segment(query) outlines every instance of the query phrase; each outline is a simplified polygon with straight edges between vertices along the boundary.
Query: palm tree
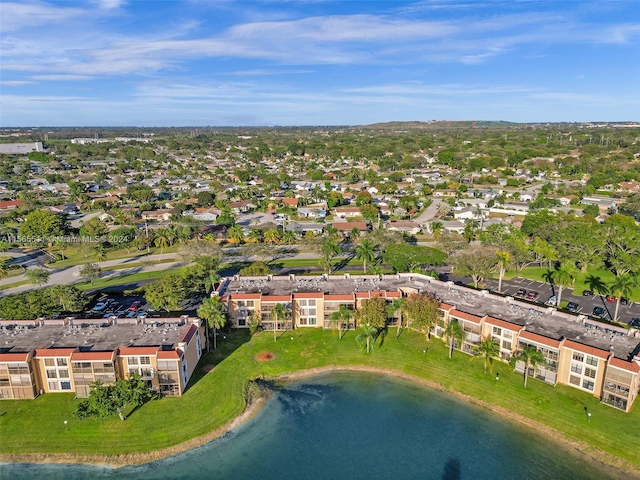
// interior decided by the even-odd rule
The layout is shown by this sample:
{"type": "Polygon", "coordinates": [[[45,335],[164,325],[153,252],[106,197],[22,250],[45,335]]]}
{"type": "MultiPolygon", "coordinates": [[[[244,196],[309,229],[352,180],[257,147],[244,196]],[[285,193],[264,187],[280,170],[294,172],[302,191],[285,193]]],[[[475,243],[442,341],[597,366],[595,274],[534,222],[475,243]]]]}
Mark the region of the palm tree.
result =
{"type": "Polygon", "coordinates": [[[50,271],[43,268],[34,268],[26,270],[25,274],[31,283],[37,284],[40,289],[44,284],[48,283],[50,275],[50,271]]]}
{"type": "Polygon", "coordinates": [[[331,315],[332,324],[333,322],[337,323],[339,332],[339,339],[342,339],[343,336],[342,331],[342,327],[345,322],[347,323],[347,330],[349,322],[353,315],[353,311],[349,309],[344,305],[339,305],[339,308],[337,312],[333,312],[331,315]]]}
{"type": "Polygon", "coordinates": [[[604,300],[602,296],[608,295],[609,291],[608,287],[605,283],[599,276],[589,275],[585,280],[585,282],[591,291],[600,295],[604,305],[604,300]]]}
{"type": "Polygon", "coordinates": [[[356,337],[356,342],[359,343],[366,342],[366,352],[370,353],[372,344],[377,337],[378,333],[378,328],[368,324],[362,326],[363,330],[361,334],[356,337]]]}
{"type": "Polygon", "coordinates": [[[362,260],[363,260],[363,266],[364,272],[366,275],[367,267],[367,262],[371,262],[375,260],[375,245],[372,241],[368,239],[364,239],[360,244],[355,246],[356,258],[362,260]]]}
{"type": "Polygon", "coordinates": [[[103,262],[107,259],[107,255],[105,247],[102,245],[98,245],[95,249],[96,260],[99,262],[103,262]]]}
{"type": "Polygon", "coordinates": [[[444,332],[444,337],[448,340],[449,344],[449,357],[451,360],[454,344],[456,341],[460,346],[466,337],[466,333],[460,324],[456,319],[451,319],[448,324],[444,332]]]}
{"type": "Polygon", "coordinates": [[[235,225],[228,229],[227,235],[230,240],[235,243],[241,244],[245,241],[245,237],[243,228],[239,225],[235,225]]]}
{"type": "Polygon", "coordinates": [[[444,226],[442,222],[440,221],[433,221],[430,226],[431,234],[435,237],[441,236],[444,230],[444,226]]]}
{"type": "Polygon", "coordinates": [[[281,240],[283,244],[288,245],[294,245],[297,243],[298,237],[295,231],[287,230],[282,234],[282,236],[281,240]]]}
{"type": "Polygon", "coordinates": [[[501,292],[502,290],[502,281],[506,270],[511,260],[509,251],[497,251],[496,254],[498,261],[499,274],[499,278],[498,291],[501,292]]]}
{"type": "Polygon", "coordinates": [[[279,318],[286,318],[288,311],[286,307],[281,303],[277,303],[273,308],[270,315],[274,323],[273,331],[274,333],[274,341],[277,341],[277,324],[279,318]]]}
{"type": "Polygon", "coordinates": [[[209,327],[214,329],[213,335],[214,339],[214,349],[217,349],[216,330],[222,328],[226,323],[227,318],[224,312],[224,307],[218,296],[203,299],[202,305],[198,308],[197,313],[199,317],[205,319],[205,326],[207,329],[206,335],[207,347],[208,352],[210,349],[210,344],[208,331],[209,327]]]}
{"type": "Polygon", "coordinates": [[[576,271],[569,266],[560,265],[553,274],[553,279],[558,286],[558,291],[557,306],[559,307],[561,303],[561,298],[563,289],[568,286],[572,284],[575,280],[576,276],[576,271]]]}
{"type": "Polygon", "coordinates": [[[633,290],[638,284],[637,278],[630,274],[625,274],[616,277],[610,285],[610,290],[612,293],[616,293],[617,298],[615,311],[613,320],[614,322],[618,320],[618,314],[622,295],[623,296],[628,298],[631,294],[633,290]]]}
{"type": "Polygon", "coordinates": [[[492,371],[492,366],[494,358],[499,358],[500,351],[499,350],[499,345],[496,341],[491,338],[487,338],[478,345],[473,348],[476,355],[472,356],[471,360],[482,358],[484,361],[484,374],[486,374],[488,368],[491,373],[492,371]]]}
{"type": "Polygon", "coordinates": [[[396,335],[396,339],[399,338],[402,326],[402,316],[404,305],[407,297],[402,297],[395,299],[392,303],[387,306],[387,314],[390,318],[396,314],[398,315],[398,326],[396,335]]]}
{"type": "Polygon", "coordinates": [[[169,246],[170,242],[169,238],[169,234],[166,229],[162,228],[164,229],[159,229],[156,233],[155,240],[154,238],[154,243],[156,247],[160,248],[160,254],[162,258],[163,250],[169,246]]]}
{"type": "Polygon", "coordinates": [[[280,240],[280,233],[275,229],[269,229],[264,232],[264,242],[266,243],[273,244],[277,244],[280,240]]]}
{"type": "Polygon", "coordinates": [[[517,361],[522,361],[525,363],[524,374],[524,388],[526,388],[527,382],[528,372],[531,367],[535,367],[538,365],[544,365],[546,362],[544,355],[535,347],[530,345],[526,345],[518,355],[511,358],[510,362],[513,367],[517,361]]]}
{"type": "Polygon", "coordinates": [[[252,228],[249,233],[247,239],[249,242],[254,243],[262,242],[263,240],[263,230],[261,229],[252,228]]]}

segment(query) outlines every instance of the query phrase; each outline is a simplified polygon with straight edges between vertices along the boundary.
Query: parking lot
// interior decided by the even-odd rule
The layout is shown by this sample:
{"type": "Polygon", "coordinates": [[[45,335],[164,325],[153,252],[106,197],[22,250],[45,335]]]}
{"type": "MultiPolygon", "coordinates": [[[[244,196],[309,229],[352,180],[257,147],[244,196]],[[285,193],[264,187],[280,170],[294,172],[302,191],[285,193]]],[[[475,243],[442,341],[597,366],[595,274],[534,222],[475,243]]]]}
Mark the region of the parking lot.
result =
{"type": "MultiPolygon", "coordinates": [[[[561,301],[574,303],[576,308],[569,308],[568,311],[606,320],[611,320],[615,316],[616,301],[609,301],[601,295],[581,296],[583,295],[573,296],[573,289],[563,288],[561,301]],[[594,312],[594,309],[601,309],[603,313],[594,312]]],[[[528,301],[538,304],[545,304],[553,295],[557,296],[559,292],[558,287],[546,283],[518,277],[511,280],[503,280],[502,289],[505,294],[515,297],[520,289],[526,292],[519,300],[528,301]],[[537,293],[537,297],[533,299],[525,297],[532,292],[537,293]]],[[[621,302],[618,314],[620,322],[628,324],[634,323],[640,325],[640,304],[632,301],[625,305],[621,302]]],[[[498,279],[486,279],[485,283],[488,290],[498,291],[498,279]]],[[[467,284],[470,279],[448,274],[449,279],[455,281],[460,280],[467,284]]]]}
{"type": "MultiPolygon", "coordinates": [[[[77,315],[78,317],[87,318],[109,318],[113,317],[122,318],[131,318],[140,316],[155,317],[165,317],[176,314],[176,312],[156,311],[147,303],[142,295],[125,295],[115,292],[106,292],[95,296],[95,297],[84,312],[77,315]]],[[[197,296],[184,301],[180,304],[180,308],[178,313],[192,316],[196,316],[196,311],[202,302],[202,296],[197,296]]]]}

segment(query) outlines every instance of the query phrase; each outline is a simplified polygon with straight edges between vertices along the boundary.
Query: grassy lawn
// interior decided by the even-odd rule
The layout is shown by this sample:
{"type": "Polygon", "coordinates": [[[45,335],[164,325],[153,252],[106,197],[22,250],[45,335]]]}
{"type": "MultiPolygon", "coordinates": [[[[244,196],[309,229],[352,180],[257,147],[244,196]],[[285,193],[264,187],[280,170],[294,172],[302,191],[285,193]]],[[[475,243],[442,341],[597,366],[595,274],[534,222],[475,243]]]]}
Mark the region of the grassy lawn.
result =
{"type": "Polygon", "coordinates": [[[494,375],[483,375],[482,362],[471,362],[469,356],[455,351],[452,361],[448,359],[446,346],[436,338],[426,344],[423,335],[405,331],[397,341],[392,331],[381,346],[377,343],[372,353],[368,354],[356,345],[354,332],[348,332],[342,340],[330,331],[300,329],[284,333],[276,343],[270,331],[251,338],[246,331],[235,331],[220,342],[219,349],[204,356],[189,388],[181,398],[167,398],[150,403],[135,412],[124,422],[116,418],[105,420],[78,420],[72,416],[76,402],[71,394],[46,394],[34,400],[0,402],[0,453],[71,452],[91,454],[110,454],[151,451],[179,443],[213,430],[239,414],[245,406],[243,394],[247,380],[261,376],[272,377],[288,372],[329,365],[363,365],[393,369],[439,383],[446,389],[460,392],[510,410],[557,429],[570,437],[577,438],[640,467],[638,452],[638,433],[640,429],[640,410],[637,405],[627,414],[602,404],[593,396],[569,387],[552,386],[530,378],[526,391],[522,386],[522,376],[512,372],[508,365],[497,362],[493,370],[500,373],[500,382],[495,381],[494,375]],[[263,350],[277,354],[272,362],[259,363],[253,357],[263,350]],[[215,364],[214,370],[204,374],[201,366],[215,364]],[[591,422],[586,422],[585,407],[592,413],[591,422]],[[69,420],[69,431],[65,431],[64,420],[69,420]]]}
{"type": "Polygon", "coordinates": [[[155,280],[171,274],[183,274],[185,267],[179,267],[163,270],[146,272],[142,272],[96,280],[92,285],[90,282],[74,284],[81,290],[91,290],[99,288],[108,287],[124,284],[136,282],[144,280],[155,280]]]}
{"type": "MultiPolygon", "coordinates": [[[[87,256],[77,247],[71,246],[64,250],[65,259],[48,264],[49,267],[57,269],[62,268],[89,263],[97,263],[95,254],[91,253],[87,256]]],[[[112,260],[136,257],[140,256],[147,255],[147,250],[140,251],[135,249],[128,250],[123,248],[119,249],[107,249],[107,261],[112,260]]],[[[180,245],[176,243],[162,251],[162,254],[175,254],[180,245]]],[[[160,249],[152,246],[149,251],[149,255],[161,254],[160,249]]],[[[59,256],[61,252],[58,248],[53,247],[46,250],[59,256]]]]}
{"type": "MultiPolygon", "coordinates": [[[[613,273],[605,269],[599,268],[589,268],[586,274],[580,274],[576,280],[573,287],[575,295],[580,296],[583,290],[589,290],[589,287],[586,282],[587,277],[592,276],[599,277],[606,284],[611,283],[615,277],[613,273]]],[[[548,268],[544,266],[541,270],[538,266],[530,266],[523,269],[519,276],[522,277],[542,282],[546,282],[544,275],[548,268]]],[[[630,298],[631,301],[640,302],[640,288],[636,288],[630,298]]],[[[512,278],[516,275],[515,271],[510,271],[504,278],[512,278]]]]}

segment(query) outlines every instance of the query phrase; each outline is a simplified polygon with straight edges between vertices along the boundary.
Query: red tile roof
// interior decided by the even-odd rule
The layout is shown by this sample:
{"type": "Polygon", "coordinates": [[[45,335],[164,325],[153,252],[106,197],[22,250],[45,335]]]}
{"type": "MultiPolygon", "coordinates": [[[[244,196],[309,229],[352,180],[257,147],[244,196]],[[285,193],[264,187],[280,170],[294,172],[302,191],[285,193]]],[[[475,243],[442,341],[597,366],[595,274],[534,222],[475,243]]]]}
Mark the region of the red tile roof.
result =
{"type": "Polygon", "coordinates": [[[262,298],[262,302],[268,303],[275,302],[290,302],[291,300],[291,295],[263,295],[262,298]]]}
{"type": "Polygon", "coordinates": [[[58,348],[36,349],[35,352],[35,356],[40,358],[45,357],[67,357],[71,355],[75,351],[77,347],[71,348],[58,348]]]}
{"type": "Polygon", "coordinates": [[[332,295],[325,295],[324,299],[326,300],[324,301],[354,301],[354,295],[352,294],[346,294],[342,295],[338,294],[334,294],[332,295]]]}
{"type": "Polygon", "coordinates": [[[182,355],[182,351],[180,350],[170,350],[166,351],[162,350],[158,352],[157,357],[159,359],[180,359],[182,355]]]}
{"type": "Polygon", "coordinates": [[[485,323],[515,332],[518,332],[524,327],[519,325],[499,319],[489,316],[485,317],[485,323]]]}
{"type": "Polygon", "coordinates": [[[295,299],[316,298],[323,298],[325,293],[321,292],[297,292],[292,294],[295,299]]]}
{"type": "Polygon", "coordinates": [[[0,354],[0,363],[9,362],[26,362],[30,352],[25,352],[27,353],[8,353],[0,354]]]}
{"type": "Polygon", "coordinates": [[[141,355],[154,355],[158,352],[159,346],[135,346],[131,347],[119,347],[119,355],[124,356],[130,355],[134,356],[141,355]]]}
{"type": "Polygon", "coordinates": [[[440,302],[440,308],[443,310],[448,311],[454,308],[454,306],[452,305],[447,304],[442,302],[441,304],[440,302]]]}
{"type": "Polygon", "coordinates": [[[233,300],[254,299],[260,299],[263,295],[260,293],[243,294],[239,293],[233,293],[228,296],[233,300]]]}
{"type": "Polygon", "coordinates": [[[472,322],[477,324],[481,324],[480,323],[482,319],[483,318],[454,309],[450,310],[449,315],[454,317],[460,319],[472,322]]]}
{"type": "Polygon", "coordinates": [[[586,345],[566,339],[563,346],[580,352],[585,353],[605,359],[606,359],[610,356],[610,352],[602,350],[598,348],[586,345]]]}
{"type": "Polygon", "coordinates": [[[198,325],[194,324],[191,324],[190,328],[184,336],[181,341],[183,343],[189,343],[193,337],[198,331],[199,329],[198,325]]]}
{"type": "Polygon", "coordinates": [[[109,361],[113,360],[115,355],[115,351],[104,351],[102,352],[74,352],[71,356],[71,361],[83,361],[81,360],[90,361],[109,361]]]}
{"type": "Polygon", "coordinates": [[[541,344],[555,348],[559,348],[560,346],[561,340],[557,340],[524,330],[519,333],[519,338],[529,340],[541,344]]]}
{"type": "Polygon", "coordinates": [[[629,371],[636,373],[640,373],[640,364],[633,362],[626,361],[612,356],[609,360],[609,364],[617,368],[629,371]]]}

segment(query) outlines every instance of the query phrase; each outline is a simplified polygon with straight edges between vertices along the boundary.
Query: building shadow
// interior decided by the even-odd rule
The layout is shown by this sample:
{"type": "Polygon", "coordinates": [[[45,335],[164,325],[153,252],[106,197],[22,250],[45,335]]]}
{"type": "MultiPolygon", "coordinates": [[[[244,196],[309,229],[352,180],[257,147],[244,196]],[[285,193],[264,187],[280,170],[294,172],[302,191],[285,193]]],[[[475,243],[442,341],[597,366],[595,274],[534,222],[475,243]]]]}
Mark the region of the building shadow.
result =
{"type": "Polygon", "coordinates": [[[445,464],[442,476],[442,480],[461,480],[461,467],[460,463],[458,459],[449,459],[445,464]]]}

